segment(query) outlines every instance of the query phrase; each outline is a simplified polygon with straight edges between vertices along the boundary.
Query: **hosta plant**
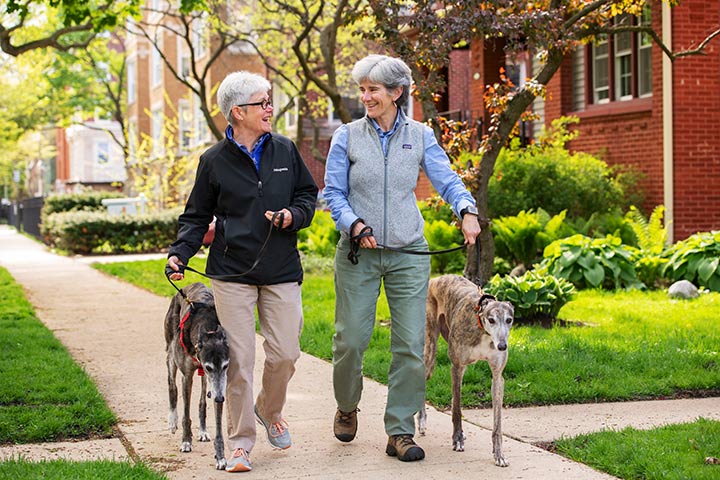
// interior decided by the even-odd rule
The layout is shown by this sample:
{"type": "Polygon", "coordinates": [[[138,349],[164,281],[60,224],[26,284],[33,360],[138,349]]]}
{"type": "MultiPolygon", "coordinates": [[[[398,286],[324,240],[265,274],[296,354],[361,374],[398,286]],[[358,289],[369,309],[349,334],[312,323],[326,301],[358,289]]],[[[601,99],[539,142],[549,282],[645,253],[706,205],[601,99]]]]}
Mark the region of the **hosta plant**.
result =
{"type": "Polygon", "coordinates": [[[669,258],[662,274],[673,281],[685,279],[700,287],[707,287],[710,291],[720,292],[720,230],[711,232],[703,232],[693,235],[685,240],[678,242],[668,250],[667,254],[669,258]]]}
{"type": "Polygon", "coordinates": [[[483,289],[500,300],[511,302],[515,309],[515,316],[517,321],[555,320],[562,306],[572,299],[576,291],[575,287],[567,280],[550,275],[540,273],[534,270],[530,270],[520,277],[495,275],[483,289]]]}
{"type": "Polygon", "coordinates": [[[623,245],[620,238],[612,235],[597,239],[593,239],[580,235],[576,235],[553,242],[545,248],[542,268],[552,275],[569,280],[579,289],[592,288],[619,289],[645,288],[644,284],[638,279],[632,259],[632,252],[623,245]]]}

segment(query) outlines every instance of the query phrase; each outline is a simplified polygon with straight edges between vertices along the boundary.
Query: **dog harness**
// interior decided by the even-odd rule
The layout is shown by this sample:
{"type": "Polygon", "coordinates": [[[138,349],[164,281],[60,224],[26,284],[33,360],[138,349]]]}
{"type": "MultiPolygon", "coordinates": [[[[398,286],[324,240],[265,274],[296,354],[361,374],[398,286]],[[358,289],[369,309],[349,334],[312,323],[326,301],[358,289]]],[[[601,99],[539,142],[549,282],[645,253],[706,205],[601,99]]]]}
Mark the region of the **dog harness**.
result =
{"type": "MultiPolygon", "coordinates": [[[[181,346],[188,356],[190,356],[193,361],[198,367],[198,376],[203,377],[205,373],[201,363],[196,355],[191,354],[187,346],[184,341],[184,329],[185,323],[193,312],[194,314],[196,310],[196,304],[186,299],[191,307],[182,318],[179,325],[180,336],[179,338],[181,346]]],[[[207,304],[202,304],[198,303],[198,306],[207,304]]]]}

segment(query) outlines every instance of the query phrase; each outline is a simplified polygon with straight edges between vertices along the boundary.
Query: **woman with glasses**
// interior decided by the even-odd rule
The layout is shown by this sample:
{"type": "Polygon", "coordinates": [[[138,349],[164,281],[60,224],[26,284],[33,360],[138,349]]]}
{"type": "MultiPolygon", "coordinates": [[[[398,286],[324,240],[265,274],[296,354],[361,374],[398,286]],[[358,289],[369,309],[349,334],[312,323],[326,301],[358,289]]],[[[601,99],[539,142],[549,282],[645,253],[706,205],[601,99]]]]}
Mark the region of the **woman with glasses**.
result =
{"type": "Polygon", "coordinates": [[[414,441],[414,414],[424,407],[425,389],[423,354],[426,302],[430,268],[430,257],[387,250],[382,246],[427,252],[428,245],[423,236],[423,222],[414,193],[420,170],[424,171],[435,188],[462,221],[462,230],[466,244],[473,244],[480,231],[474,200],[450,165],[448,157],[439,145],[429,127],[406,117],[401,107],[410,100],[411,70],[402,60],[382,55],[369,55],[355,64],[352,74],[367,112],[364,118],[340,127],[334,134],[327,158],[324,195],[341,236],[335,259],[335,334],[333,340],[333,379],[337,410],[334,421],[334,433],[338,440],[348,442],[355,438],[358,425],[357,415],[363,384],[362,370],[363,356],[371,338],[375,322],[376,307],[381,285],[385,291],[391,314],[391,362],[384,422],[388,439],[386,453],[403,461],[416,461],[424,458],[425,452],[414,441]]]}
{"type": "Polygon", "coordinates": [[[285,449],[291,446],[290,431],[282,416],[289,381],[295,372],[295,363],[300,356],[299,339],[303,321],[301,295],[303,272],[297,247],[297,231],[310,225],[314,214],[318,189],[295,144],[287,138],[271,132],[273,108],[269,95],[271,85],[266,79],[256,74],[241,71],[229,74],[222,82],[217,93],[219,108],[228,122],[224,138],[201,155],[194,184],[184,211],[179,218],[178,238],[170,247],[167,264],[173,280],[183,279],[182,267],[198,251],[211,221],[216,217],[215,232],[207,260],[206,272],[211,278],[218,317],[228,336],[230,359],[226,396],[228,405],[228,443],[233,453],[225,469],[231,472],[251,471],[250,455],[256,439],[255,420],[264,426],[270,443],[274,448],[285,449]],[[266,355],[261,389],[256,399],[253,398],[253,371],[255,360],[255,312],[256,307],[266,355]]]}

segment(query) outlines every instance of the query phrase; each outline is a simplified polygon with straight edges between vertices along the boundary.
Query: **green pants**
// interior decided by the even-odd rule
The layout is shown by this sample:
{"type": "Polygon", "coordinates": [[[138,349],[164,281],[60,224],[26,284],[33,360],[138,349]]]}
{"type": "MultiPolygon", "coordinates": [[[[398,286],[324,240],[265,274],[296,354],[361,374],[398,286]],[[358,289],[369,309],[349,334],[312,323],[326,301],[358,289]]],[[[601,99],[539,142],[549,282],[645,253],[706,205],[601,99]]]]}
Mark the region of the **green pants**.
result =
{"type": "MultiPolygon", "coordinates": [[[[376,318],[376,306],[382,282],[391,313],[391,347],[392,359],[389,372],[387,402],[384,419],[387,435],[410,434],[415,433],[414,414],[423,408],[425,399],[425,372],[423,358],[427,290],[430,271],[430,257],[375,249],[360,249],[359,264],[353,266],[347,258],[349,243],[342,239],[338,245],[335,260],[335,285],[336,297],[335,324],[336,332],[333,339],[333,374],[335,398],[339,409],[346,412],[354,410],[359,405],[363,384],[362,362],[364,353],[371,339],[376,318]]],[[[427,250],[427,243],[423,239],[407,248],[418,250],[427,250]]]]}

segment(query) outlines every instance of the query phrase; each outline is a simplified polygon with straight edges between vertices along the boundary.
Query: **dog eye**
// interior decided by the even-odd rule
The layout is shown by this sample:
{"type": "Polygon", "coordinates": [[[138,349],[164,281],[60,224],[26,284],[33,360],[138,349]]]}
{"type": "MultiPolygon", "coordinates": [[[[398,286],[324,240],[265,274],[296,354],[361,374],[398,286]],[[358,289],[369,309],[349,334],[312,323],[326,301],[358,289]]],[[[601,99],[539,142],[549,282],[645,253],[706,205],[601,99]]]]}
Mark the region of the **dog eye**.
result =
{"type": "Polygon", "coordinates": [[[212,372],[214,370],[212,366],[208,366],[204,368],[206,369],[205,370],[209,372],[212,372]]]}
{"type": "Polygon", "coordinates": [[[495,324],[496,322],[494,318],[488,318],[488,322],[491,324],[495,324]]]}

